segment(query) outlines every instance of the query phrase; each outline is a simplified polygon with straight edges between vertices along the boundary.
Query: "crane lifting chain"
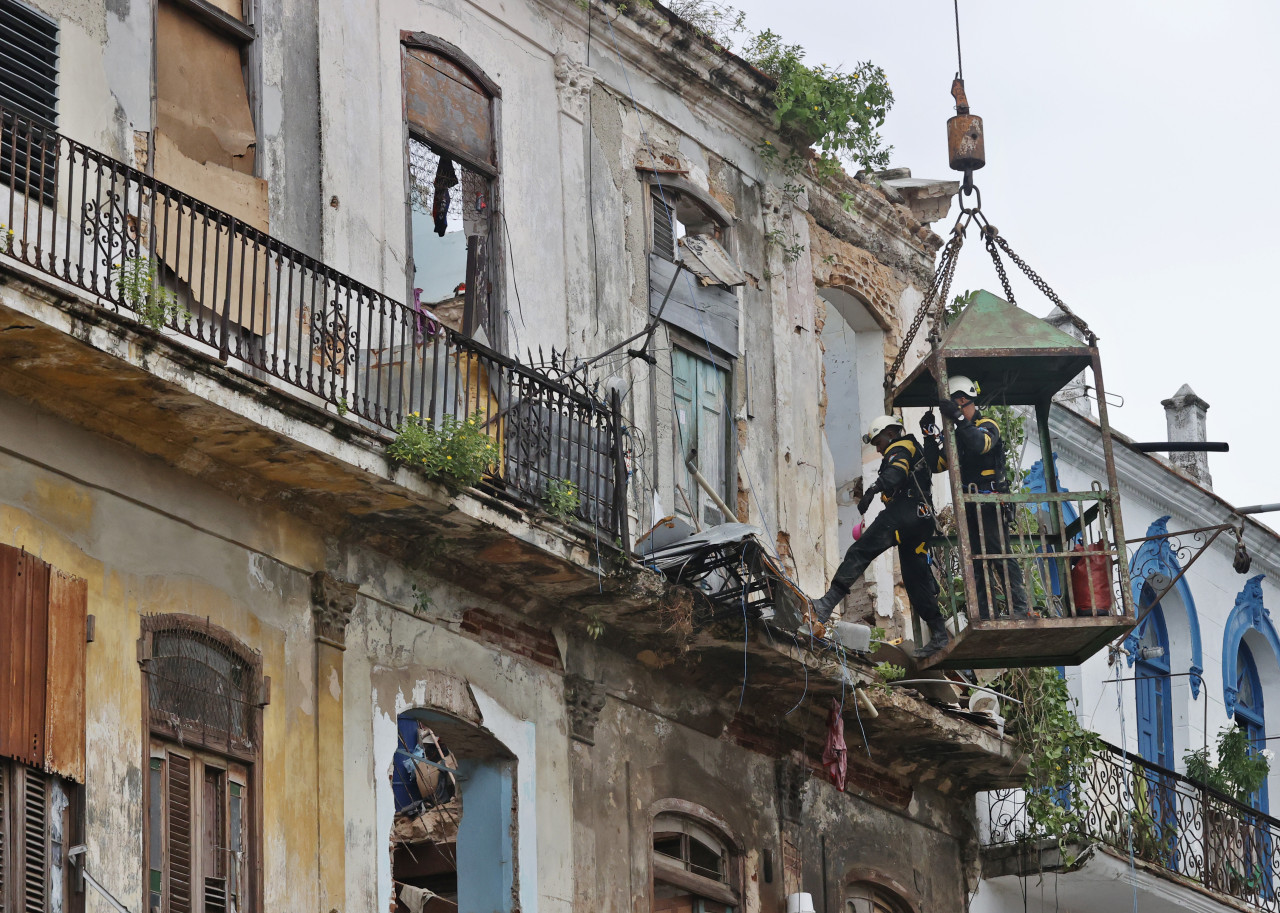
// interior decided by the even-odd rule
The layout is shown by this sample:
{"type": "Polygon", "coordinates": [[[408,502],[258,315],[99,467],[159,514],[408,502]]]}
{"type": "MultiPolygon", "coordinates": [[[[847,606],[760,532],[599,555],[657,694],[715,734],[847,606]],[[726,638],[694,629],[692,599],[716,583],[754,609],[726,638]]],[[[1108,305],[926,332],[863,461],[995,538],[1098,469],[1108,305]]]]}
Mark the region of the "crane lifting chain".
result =
{"type": "Polygon", "coordinates": [[[929,338],[936,341],[940,336],[941,320],[948,302],[952,280],[969,225],[976,224],[993,263],[1008,303],[1017,304],[1001,255],[1002,251],[1016,265],[1032,284],[1066,315],[1090,345],[1096,345],[1097,337],[1081,317],[1073,312],[1048,284],[1011,247],[1007,241],[986,218],[981,209],[981,194],[972,183],[970,171],[960,192],[962,208],[941,256],[931,287],[904,336],[894,360],[885,377],[886,407],[889,403],[897,376],[922,325],[932,315],[929,338]],[[975,195],[974,206],[964,206],[964,196],[975,195]]]}

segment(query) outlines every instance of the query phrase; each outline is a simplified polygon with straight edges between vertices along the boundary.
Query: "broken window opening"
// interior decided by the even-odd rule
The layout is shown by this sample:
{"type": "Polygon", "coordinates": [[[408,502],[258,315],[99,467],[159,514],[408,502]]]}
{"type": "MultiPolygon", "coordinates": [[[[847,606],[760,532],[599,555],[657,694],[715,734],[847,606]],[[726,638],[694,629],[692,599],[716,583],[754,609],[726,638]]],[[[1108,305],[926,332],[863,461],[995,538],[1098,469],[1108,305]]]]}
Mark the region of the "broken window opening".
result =
{"type": "Polygon", "coordinates": [[[403,33],[402,64],[408,137],[406,156],[409,251],[409,298],[415,310],[434,312],[441,322],[484,343],[496,345],[501,335],[494,285],[491,251],[496,248],[494,210],[498,167],[494,127],[494,111],[497,87],[455,47],[429,35],[403,33]]]}
{"type": "Polygon", "coordinates": [[[255,770],[260,755],[261,709],[264,686],[260,657],[218,627],[185,615],[144,616],[140,653],[144,674],[144,698],[150,734],[145,819],[147,824],[144,851],[148,875],[148,910],[152,913],[185,910],[250,912],[259,906],[254,870],[258,841],[255,770]]]}
{"type": "MultiPolygon", "coordinates": [[[[254,106],[253,53],[256,36],[239,0],[160,0],[156,13],[155,60],[156,113],[153,174],[159,180],[259,231],[269,232],[268,183],[258,175],[258,134],[254,106]]],[[[260,278],[268,275],[267,254],[220,219],[196,213],[167,194],[152,226],[144,231],[185,306],[195,315],[218,314],[248,333],[256,345],[267,333],[268,293],[260,278]]]]}
{"type": "Polygon", "coordinates": [[[429,143],[411,134],[409,141],[409,198],[412,245],[414,307],[426,307],[448,327],[472,335],[489,320],[476,309],[479,299],[475,285],[482,281],[480,255],[490,236],[491,179],[429,143]]]}
{"type": "Polygon", "coordinates": [[[704,824],[687,816],[666,812],[656,815],[653,824],[653,910],[657,913],[732,913],[740,907],[739,861],[729,842],[704,824]]]}

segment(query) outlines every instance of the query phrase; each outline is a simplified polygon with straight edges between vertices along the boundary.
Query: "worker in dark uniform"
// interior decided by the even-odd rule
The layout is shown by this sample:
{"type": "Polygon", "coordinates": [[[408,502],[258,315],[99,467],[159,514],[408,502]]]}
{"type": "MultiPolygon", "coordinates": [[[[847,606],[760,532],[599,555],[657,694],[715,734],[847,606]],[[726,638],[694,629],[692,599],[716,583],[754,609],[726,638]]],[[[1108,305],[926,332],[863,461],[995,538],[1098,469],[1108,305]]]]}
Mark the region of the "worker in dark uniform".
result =
{"type": "Polygon", "coordinates": [[[930,656],[944,648],[950,640],[937,603],[938,586],[929,565],[926,542],[935,529],[931,499],[932,471],[926,463],[920,441],[905,432],[901,419],[883,415],[871,422],[863,442],[874,446],[883,457],[876,482],[866,489],[858,505],[859,513],[866,514],[876,493],[880,494],[884,508],[848,551],[837,571],[826,594],[814,602],[815,615],[825,622],[874,558],[895,545],[898,550],[903,581],[912,608],[931,633],[930,641],[915,653],[918,658],[930,656]]]}
{"type": "MultiPolygon", "coordinates": [[[[964,375],[949,378],[950,399],[942,401],[938,410],[954,427],[962,485],[965,491],[984,494],[1010,491],[1005,465],[1006,451],[999,425],[977,409],[976,398],[980,390],[974,381],[964,375]]],[[[1010,554],[1009,523],[1001,504],[966,505],[966,520],[971,551],[977,558],[974,563],[979,618],[990,618],[987,584],[988,575],[1001,584],[1014,617],[1025,618],[1029,612],[1022,572],[1015,558],[981,560],[981,554],[1010,554]]],[[[931,471],[942,472],[949,468],[938,430],[925,430],[933,421],[928,412],[920,424],[925,437],[924,452],[931,471]]]]}

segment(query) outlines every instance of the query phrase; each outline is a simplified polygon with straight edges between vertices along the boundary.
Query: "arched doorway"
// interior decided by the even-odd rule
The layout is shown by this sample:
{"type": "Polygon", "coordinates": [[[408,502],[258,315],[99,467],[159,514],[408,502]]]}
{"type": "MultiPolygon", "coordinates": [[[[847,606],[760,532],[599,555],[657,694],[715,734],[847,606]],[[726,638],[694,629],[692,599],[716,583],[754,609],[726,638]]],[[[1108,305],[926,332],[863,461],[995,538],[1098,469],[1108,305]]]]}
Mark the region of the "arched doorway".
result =
{"type": "Polygon", "coordinates": [[[395,809],[391,838],[391,872],[395,913],[506,913],[514,908],[518,887],[515,876],[515,823],[516,759],[489,731],[434,709],[409,708],[397,717],[397,742],[389,774],[395,809]]]}
{"type": "MultiPolygon", "coordinates": [[[[865,302],[853,293],[837,286],[819,289],[819,295],[826,303],[826,317],[821,334],[826,405],[824,433],[833,470],[838,527],[836,553],[840,557],[853,544],[852,531],[863,519],[856,506],[859,480],[874,480],[880,458],[872,448],[863,444],[861,438],[869,421],[884,412],[884,333],[865,302]]],[[[892,587],[879,587],[877,591],[876,612],[885,617],[892,614],[892,587]]],[[[889,574],[892,558],[886,555],[874,563],[867,579],[878,579],[881,573],[889,574]]],[[[853,604],[866,597],[862,587],[855,587],[852,597],[853,604]]]]}

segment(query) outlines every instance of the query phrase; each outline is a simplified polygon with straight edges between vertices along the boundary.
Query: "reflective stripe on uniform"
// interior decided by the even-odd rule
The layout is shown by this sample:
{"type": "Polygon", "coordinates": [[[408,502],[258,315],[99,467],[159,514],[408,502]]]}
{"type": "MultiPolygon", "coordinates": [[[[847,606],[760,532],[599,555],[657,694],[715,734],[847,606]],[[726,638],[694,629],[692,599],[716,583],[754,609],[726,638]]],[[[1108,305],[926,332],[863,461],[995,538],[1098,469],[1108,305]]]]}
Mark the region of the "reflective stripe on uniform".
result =
{"type": "Polygon", "coordinates": [[[915,550],[915,554],[925,554],[926,550],[926,542],[922,541],[915,550]]]}
{"type": "Polygon", "coordinates": [[[993,469],[981,470],[981,475],[986,476],[993,476],[997,474],[997,470],[993,469]]]}

